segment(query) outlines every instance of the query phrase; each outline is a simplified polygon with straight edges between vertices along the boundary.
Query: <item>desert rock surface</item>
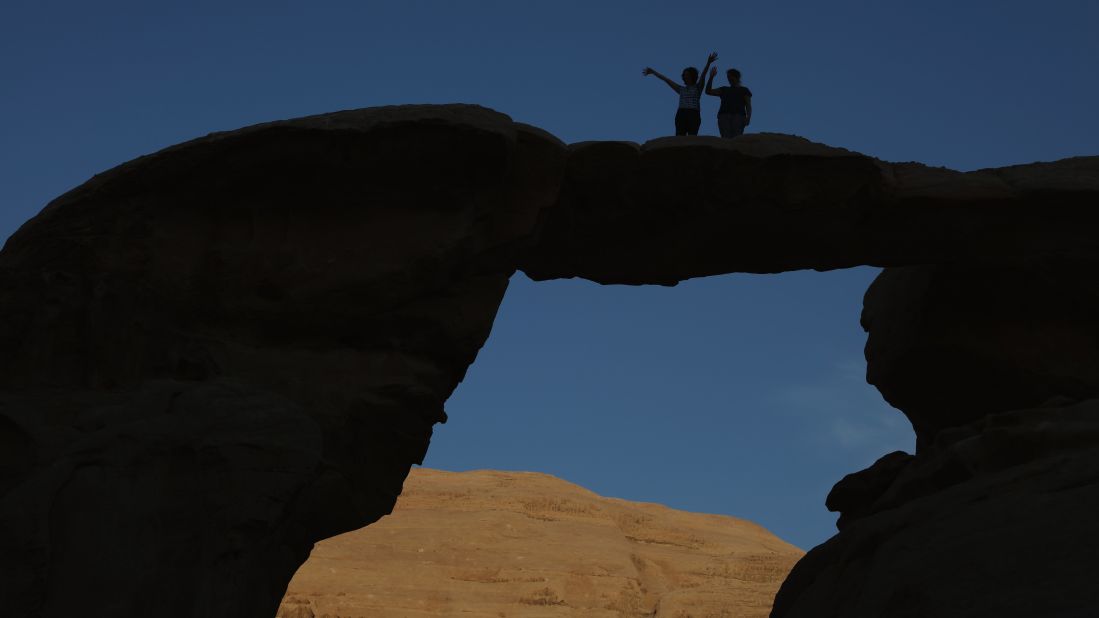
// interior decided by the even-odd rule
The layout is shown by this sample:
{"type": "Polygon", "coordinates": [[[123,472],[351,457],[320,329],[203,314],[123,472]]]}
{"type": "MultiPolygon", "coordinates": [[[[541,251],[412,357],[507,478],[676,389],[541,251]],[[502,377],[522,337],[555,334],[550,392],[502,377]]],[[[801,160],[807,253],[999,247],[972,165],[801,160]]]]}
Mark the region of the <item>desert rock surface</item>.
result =
{"type": "Polygon", "coordinates": [[[483,471],[457,473],[414,468],[392,514],[369,527],[320,542],[290,584],[278,618],[450,616],[490,617],[517,616],[710,616],[761,617],[769,614],[776,590],[803,552],[753,523],[732,517],[684,512],[658,505],[606,498],[555,477],[538,473],[483,471]]]}

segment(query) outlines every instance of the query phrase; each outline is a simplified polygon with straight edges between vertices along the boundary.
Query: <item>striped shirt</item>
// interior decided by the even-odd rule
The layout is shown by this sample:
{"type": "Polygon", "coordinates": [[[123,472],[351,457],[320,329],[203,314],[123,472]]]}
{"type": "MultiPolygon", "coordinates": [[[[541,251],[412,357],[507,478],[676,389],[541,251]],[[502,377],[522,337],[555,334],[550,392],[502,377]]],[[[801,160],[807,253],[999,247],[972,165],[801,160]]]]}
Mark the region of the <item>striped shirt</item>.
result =
{"type": "Polygon", "coordinates": [[[685,109],[700,110],[700,100],[702,92],[702,87],[701,82],[693,85],[676,85],[674,89],[680,94],[679,109],[685,109]]]}

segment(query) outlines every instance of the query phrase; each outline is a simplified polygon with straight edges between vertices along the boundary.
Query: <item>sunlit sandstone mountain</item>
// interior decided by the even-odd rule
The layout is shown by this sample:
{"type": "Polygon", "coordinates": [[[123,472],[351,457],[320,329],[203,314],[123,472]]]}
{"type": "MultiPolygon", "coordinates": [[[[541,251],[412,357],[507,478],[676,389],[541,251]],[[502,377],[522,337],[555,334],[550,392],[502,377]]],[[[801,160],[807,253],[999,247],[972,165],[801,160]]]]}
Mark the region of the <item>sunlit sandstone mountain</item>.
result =
{"type": "Polygon", "coordinates": [[[413,468],[392,515],[364,529],[321,541],[291,582],[278,614],[279,618],[462,616],[470,617],[551,616],[767,617],[776,590],[803,552],[755,524],[732,517],[684,512],[657,505],[602,497],[558,478],[538,473],[483,471],[456,473],[413,468]]]}

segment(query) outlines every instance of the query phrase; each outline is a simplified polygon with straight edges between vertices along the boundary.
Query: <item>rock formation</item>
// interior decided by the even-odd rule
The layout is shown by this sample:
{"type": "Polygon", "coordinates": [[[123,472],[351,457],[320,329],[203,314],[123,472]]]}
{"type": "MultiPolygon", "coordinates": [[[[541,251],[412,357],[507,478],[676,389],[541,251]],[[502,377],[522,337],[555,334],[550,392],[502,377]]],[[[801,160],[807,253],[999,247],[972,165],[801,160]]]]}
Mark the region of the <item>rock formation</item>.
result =
{"type": "Polygon", "coordinates": [[[826,270],[860,265],[897,266],[1063,256],[1075,259],[1099,259],[1099,248],[1090,237],[1098,220],[1094,206],[1099,184],[1099,156],[967,173],[909,163],[890,163],[787,135],[750,134],[732,140],[706,137],[656,139],[641,145],[622,142],[587,142],[571,145],[560,197],[545,214],[538,245],[523,259],[522,270],[535,280],[577,276],[601,283],[672,285],[687,278],[735,272],[774,273],[799,269],[826,270]]]}
{"type": "Polygon", "coordinates": [[[864,472],[848,476],[829,495],[830,508],[844,511],[840,533],[812,551],[796,566],[776,598],[772,616],[785,618],[958,617],[980,616],[1081,618],[1095,615],[1099,601],[1092,564],[1099,545],[1099,535],[1094,522],[1099,509],[1099,399],[1073,405],[992,414],[968,425],[942,431],[933,444],[915,457],[892,456],[864,472]],[[849,492],[851,485],[861,486],[865,491],[849,492]],[[866,483],[860,476],[877,477],[866,483]]]}
{"type": "MultiPolygon", "coordinates": [[[[421,460],[444,403],[486,339],[509,276],[519,267],[536,279],[583,277],[602,283],[663,284],[718,273],[887,266],[866,297],[868,378],[914,422],[919,448],[914,457],[894,456],[838,485],[829,505],[842,511],[843,532],[803,560],[779,596],[774,615],[872,615],[882,607],[918,607],[940,616],[959,598],[972,614],[1023,615],[1021,607],[1056,607],[1065,616],[1093,599],[1040,582],[1010,588],[1017,604],[993,602],[985,591],[1005,585],[997,569],[956,570],[977,561],[1013,565],[1019,536],[1048,540],[1072,533],[1088,513],[1092,433],[1059,432],[1058,426],[1084,427],[1099,387],[1091,267],[1099,257],[1099,156],[968,173],[881,161],[782,134],[565,145],[546,133],[475,106],[408,106],[350,111],[260,125],[184,143],[108,171],[55,200],[10,238],[0,255],[0,522],[0,606],[17,616],[269,617],[315,541],[371,523],[391,510],[410,466],[421,460]],[[1074,514],[1063,522],[1040,507],[1056,491],[1074,514]],[[905,586],[865,588],[870,577],[910,578],[905,586]],[[917,578],[906,565],[925,565],[937,575],[917,578]],[[986,540],[963,548],[958,539],[974,535],[986,540]],[[1047,471],[1079,462],[1061,478],[1047,471]]],[[[1028,552],[1040,569],[1062,553],[1028,552]]],[[[1078,530],[1082,544],[1099,547],[1091,530],[1078,530]]]]}
{"type": "Polygon", "coordinates": [[[553,137],[482,108],[459,106],[354,111],[263,125],[191,141],[108,171],[53,202],[11,238],[0,255],[1,433],[0,606],[17,616],[273,616],[287,582],[317,540],[366,525],[390,511],[410,466],[423,459],[434,423],[445,420],[443,405],[485,340],[510,275],[543,207],[553,202],[566,150],[553,137]]]}
{"type": "Polygon", "coordinates": [[[1078,400],[1099,395],[1099,283],[1094,277],[1096,260],[1064,257],[1042,259],[1021,256],[1015,260],[981,261],[885,269],[866,293],[862,321],[869,334],[867,345],[868,378],[891,404],[904,411],[915,427],[919,449],[941,429],[977,420],[990,413],[1040,406],[1053,398],[1078,400]]]}
{"type": "Polygon", "coordinates": [[[570,483],[543,474],[484,471],[456,473],[413,468],[392,514],[369,527],[320,542],[290,583],[278,617],[346,618],[462,615],[477,618],[542,614],[558,616],[732,616],[751,618],[767,616],[779,584],[803,552],[749,522],[729,517],[689,513],[656,505],[604,498],[570,483]]]}

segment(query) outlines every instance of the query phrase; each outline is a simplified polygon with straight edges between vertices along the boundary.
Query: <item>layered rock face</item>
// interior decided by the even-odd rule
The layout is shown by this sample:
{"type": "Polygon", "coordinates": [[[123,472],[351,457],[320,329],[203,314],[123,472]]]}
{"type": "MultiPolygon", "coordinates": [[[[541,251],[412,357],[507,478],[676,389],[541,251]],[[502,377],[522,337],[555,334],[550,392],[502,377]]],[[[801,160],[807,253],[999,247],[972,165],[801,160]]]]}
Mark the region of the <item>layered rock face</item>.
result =
{"type": "Polygon", "coordinates": [[[546,474],[485,471],[455,473],[413,468],[392,514],[364,529],[320,542],[291,582],[278,615],[282,618],[371,618],[462,615],[477,618],[508,616],[712,616],[729,615],[747,618],[768,616],[776,589],[803,552],[752,523],[730,517],[683,512],[657,505],[606,498],[546,474]]]}
{"type": "MultiPolygon", "coordinates": [[[[1050,493],[1065,490],[1068,502],[1092,514],[1090,462],[1063,479],[1044,475],[1062,464],[1063,436],[1046,440],[1050,426],[1085,426],[1099,386],[1090,265],[1099,257],[1099,156],[969,173],[890,163],[780,134],[568,145],[495,112],[472,106],[409,106],[344,112],[261,125],[198,139],[125,164],[57,199],[11,238],[0,257],[0,528],[0,607],[20,616],[272,616],[288,580],[317,540],[371,523],[391,510],[410,466],[422,458],[444,403],[486,339],[509,276],[520,267],[533,278],[584,277],[601,283],[664,284],[710,274],[838,268],[866,264],[890,267],[867,293],[868,379],[914,422],[920,451],[914,457],[894,456],[838,485],[829,505],[842,512],[843,532],[803,561],[781,594],[774,614],[857,616],[912,605],[943,616],[958,598],[976,615],[1002,607],[971,591],[999,589],[1003,572],[976,568],[980,551],[990,563],[1013,565],[1017,537],[1072,533],[1084,515],[1059,522],[1039,508],[1050,493]],[[957,553],[957,565],[975,565],[965,579],[917,578],[909,565],[946,563],[957,553]],[[870,573],[934,587],[924,603],[920,585],[900,586],[887,602],[863,585],[870,573]],[[1020,456],[1003,468],[1004,446],[988,433],[1013,418],[1020,456]],[[963,551],[955,540],[978,534],[988,542],[963,551]],[[967,453],[960,472],[951,453],[967,453]]],[[[1014,587],[1015,608],[1053,606],[1066,616],[1084,601],[1044,585],[1014,587]]],[[[1090,428],[1073,448],[1074,460],[1093,461],[1090,428]]],[[[1024,554],[1053,569],[1054,552],[1024,554]]]]}

